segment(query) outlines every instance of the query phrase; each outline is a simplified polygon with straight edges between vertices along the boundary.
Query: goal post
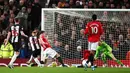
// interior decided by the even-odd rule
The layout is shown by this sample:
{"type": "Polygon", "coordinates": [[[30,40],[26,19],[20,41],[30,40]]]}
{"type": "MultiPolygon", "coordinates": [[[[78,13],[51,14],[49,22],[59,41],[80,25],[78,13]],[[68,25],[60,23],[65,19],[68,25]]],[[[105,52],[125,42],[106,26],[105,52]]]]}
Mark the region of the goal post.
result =
{"type": "MultiPolygon", "coordinates": [[[[130,9],[47,9],[43,8],[42,10],[42,14],[41,29],[42,30],[46,31],[49,41],[51,44],[54,50],[56,50],[63,58],[65,63],[70,65],[75,64],[81,64],[81,59],[83,56],[83,50],[88,49],[88,45],[87,38],[82,38],[81,33],[80,35],[80,30],[85,28],[86,24],[90,21],[91,21],[91,16],[94,14],[96,14],[98,18],[98,19],[103,25],[104,33],[103,38],[107,44],[108,43],[113,49],[113,53],[117,59],[121,60],[124,64],[130,66],[130,58],[128,54],[129,53],[130,45],[130,23],[129,18],[130,20],[130,9]],[[81,48],[79,47],[80,45],[81,47],[81,48]]],[[[111,66],[118,66],[115,62],[109,59],[108,60],[108,65],[111,66]]],[[[100,57],[99,60],[95,61],[95,64],[102,66],[102,62],[100,57]]]]}

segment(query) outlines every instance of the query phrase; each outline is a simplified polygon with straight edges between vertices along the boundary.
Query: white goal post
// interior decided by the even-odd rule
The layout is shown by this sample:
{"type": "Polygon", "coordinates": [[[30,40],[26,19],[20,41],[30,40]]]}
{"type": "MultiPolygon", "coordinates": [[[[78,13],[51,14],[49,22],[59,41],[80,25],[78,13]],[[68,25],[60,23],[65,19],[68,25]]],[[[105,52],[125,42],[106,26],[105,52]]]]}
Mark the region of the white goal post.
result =
{"type": "MultiPolygon", "coordinates": [[[[129,61],[130,63],[130,58],[128,55],[128,51],[130,51],[130,20],[129,22],[130,16],[130,9],[48,9],[44,8],[42,9],[42,13],[41,30],[42,30],[46,31],[49,41],[54,49],[58,52],[60,53],[64,60],[64,62],[70,65],[75,64],[79,64],[81,63],[81,59],[83,56],[82,54],[83,50],[88,49],[87,44],[87,38],[83,39],[81,35],[80,34],[80,30],[85,28],[86,24],[90,21],[91,21],[91,16],[94,14],[96,14],[98,18],[98,19],[103,25],[104,30],[105,34],[103,36],[105,37],[103,38],[113,49],[113,53],[117,59],[121,60],[124,64],[130,66],[129,61]],[[83,48],[78,48],[76,47],[80,46],[83,48]]],[[[111,66],[118,66],[115,62],[109,59],[108,60],[108,65],[111,66]]],[[[96,64],[100,66],[102,65],[102,62],[100,58],[98,59],[100,60],[95,61],[95,65],[96,64]]]]}

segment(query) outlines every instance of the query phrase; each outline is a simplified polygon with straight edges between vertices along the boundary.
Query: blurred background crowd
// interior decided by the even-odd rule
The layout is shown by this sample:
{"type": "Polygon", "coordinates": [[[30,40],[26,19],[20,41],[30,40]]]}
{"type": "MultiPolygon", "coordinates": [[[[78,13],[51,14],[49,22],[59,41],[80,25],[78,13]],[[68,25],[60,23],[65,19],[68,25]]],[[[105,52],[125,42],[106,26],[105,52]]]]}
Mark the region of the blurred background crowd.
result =
{"type": "Polygon", "coordinates": [[[125,9],[126,8],[130,8],[130,1],[128,0],[46,0],[43,2],[47,4],[46,5],[45,7],[54,8],[121,8],[125,9]]]}

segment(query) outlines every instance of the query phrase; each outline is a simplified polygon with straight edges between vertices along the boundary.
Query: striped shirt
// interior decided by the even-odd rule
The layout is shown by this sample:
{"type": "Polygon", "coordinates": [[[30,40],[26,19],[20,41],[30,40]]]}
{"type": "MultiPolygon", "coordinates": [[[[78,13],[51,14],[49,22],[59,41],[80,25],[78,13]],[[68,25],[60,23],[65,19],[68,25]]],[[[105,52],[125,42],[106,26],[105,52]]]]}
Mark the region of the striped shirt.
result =
{"type": "Polygon", "coordinates": [[[21,35],[20,32],[24,30],[23,29],[19,24],[15,24],[11,26],[9,31],[11,32],[11,43],[19,43],[21,39],[21,35]]]}
{"type": "Polygon", "coordinates": [[[31,36],[30,38],[29,36],[29,41],[33,52],[34,51],[37,49],[41,49],[40,48],[37,36],[31,36]]]}

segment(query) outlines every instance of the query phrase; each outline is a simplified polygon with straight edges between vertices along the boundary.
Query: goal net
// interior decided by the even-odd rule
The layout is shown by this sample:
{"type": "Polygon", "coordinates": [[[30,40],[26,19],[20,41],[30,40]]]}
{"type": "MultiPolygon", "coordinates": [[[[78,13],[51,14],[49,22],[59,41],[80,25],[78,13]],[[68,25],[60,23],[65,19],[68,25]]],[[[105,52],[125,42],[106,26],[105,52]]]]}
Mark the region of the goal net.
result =
{"type": "MultiPolygon", "coordinates": [[[[107,44],[108,43],[111,46],[113,51],[112,51],[116,58],[120,60],[126,65],[130,66],[129,61],[130,63],[130,51],[129,53],[130,47],[130,20],[129,22],[130,17],[130,13],[128,10],[124,9],[102,9],[80,9],[42,9],[42,25],[41,23],[42,28],[41,29],[46,31],[49,41],[51,44],[54,50],[56,50],[62,57],[65,63],[71,65],[77,64],[77,65],[82,63],[81,59],[83,56],[83,51],[86,49],[88,49],[88,45],[87,38],[83,38],[80,33],[81,28],[82,29],[85,29],[86,24],[90,21],[91,21],[91,17],[94,13],[95,14],[98,16],[98,20],[103,24],[104,33],[103,38],[107,44]],[[80,46],[82,47],[79,47],[80,46]]],[[[108,60],[107,61],[109,66],[119,66],[115,62],[108,58],[108,60]]],[[[101,66],[102,66],[101,56],[99,59],[95,61],[95,64],[101,66]]]]}

